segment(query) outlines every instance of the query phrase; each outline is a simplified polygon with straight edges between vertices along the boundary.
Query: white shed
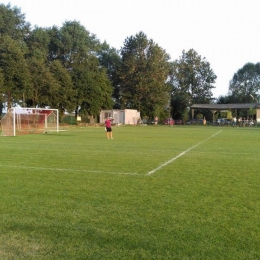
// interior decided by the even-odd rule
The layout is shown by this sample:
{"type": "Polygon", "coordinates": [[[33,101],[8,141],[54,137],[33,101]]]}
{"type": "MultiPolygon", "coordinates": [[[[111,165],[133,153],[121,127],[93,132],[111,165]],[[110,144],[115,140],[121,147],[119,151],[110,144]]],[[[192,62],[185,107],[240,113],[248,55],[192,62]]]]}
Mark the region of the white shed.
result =
{"type": "Polygon", "coordinates": [[[104,123],[107,117],[111,117],[114,119],[113,122],[113,123],[118,124],[126,124],[133,125],[137,124],[139,119],[140,119],[140,112],[136,110],[132,109],[127,109],[121,110],[113,109],[111,110],[101,110],[100,115],[100,123],[104,123]]]}

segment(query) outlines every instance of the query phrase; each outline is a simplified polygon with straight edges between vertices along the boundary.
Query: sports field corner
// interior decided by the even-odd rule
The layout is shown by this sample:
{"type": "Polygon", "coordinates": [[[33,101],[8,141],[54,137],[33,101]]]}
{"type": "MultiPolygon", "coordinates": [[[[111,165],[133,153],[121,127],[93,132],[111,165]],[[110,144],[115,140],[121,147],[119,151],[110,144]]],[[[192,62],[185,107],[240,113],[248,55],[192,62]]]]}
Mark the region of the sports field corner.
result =
{"type": "Polygon", "coordinates": [[[260,220],[259,159],[260,128],[243,128],[199,126],[146,126],[121,126],[113,128],[114,139],[107,139],[103,127],[71,127],[69,131],[53,132],[46,134],[11,137],[0,137],[0,176],[2,200],[1,206],[0,249],[2,259],[260,259],[259,235],[260,229],[258,224],[260,220]]]}

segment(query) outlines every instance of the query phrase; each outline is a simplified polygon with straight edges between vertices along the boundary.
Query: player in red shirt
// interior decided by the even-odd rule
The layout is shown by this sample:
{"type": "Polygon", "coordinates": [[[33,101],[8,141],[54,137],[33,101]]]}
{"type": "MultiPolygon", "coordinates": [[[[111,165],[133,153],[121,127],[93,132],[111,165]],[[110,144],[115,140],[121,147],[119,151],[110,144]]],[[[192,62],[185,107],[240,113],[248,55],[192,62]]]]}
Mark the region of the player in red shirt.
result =
{"type": "Polygon", "coordinates": [[[113,119],[108,117],[107,118],[105,122],[106,131],[106,135],[109,140],[109,138],[113,139],[112,129],[111,127],[111,123],[113,119]]]}

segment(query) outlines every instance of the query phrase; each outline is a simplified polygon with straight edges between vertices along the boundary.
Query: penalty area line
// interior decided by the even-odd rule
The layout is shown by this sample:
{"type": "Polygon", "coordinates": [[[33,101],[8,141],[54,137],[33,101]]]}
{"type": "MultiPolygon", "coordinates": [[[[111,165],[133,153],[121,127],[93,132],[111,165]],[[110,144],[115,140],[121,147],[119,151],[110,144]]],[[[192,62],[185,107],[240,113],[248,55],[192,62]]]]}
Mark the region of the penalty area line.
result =
{"type": "Polygon", "coordinates": [[[221,130],[219,131],[208,138],[191,147],[177,155],[177,156],[162,164],[158,167],[147,173],[147,175],[150,175],[161,169],[167,165],[173,162],[174,161],[187,153],[198,146],[214,137],[221,132],[223,131],[221,130]]]}
{"type": "Polygon", "coordinates": [[[122,175],[134,175],[139,176],[137,175],[144,176],[144,174],[133,173],[127,172],[110,172],[106,171],[82,170],[72,169],[54,168],[37,167],[23,166],[4,165],[0,165],[0,167],[24,169],[31,169],[40,170],[55,171],[72,172],[92,173],[97,174],[105,174],[122,175]]]}

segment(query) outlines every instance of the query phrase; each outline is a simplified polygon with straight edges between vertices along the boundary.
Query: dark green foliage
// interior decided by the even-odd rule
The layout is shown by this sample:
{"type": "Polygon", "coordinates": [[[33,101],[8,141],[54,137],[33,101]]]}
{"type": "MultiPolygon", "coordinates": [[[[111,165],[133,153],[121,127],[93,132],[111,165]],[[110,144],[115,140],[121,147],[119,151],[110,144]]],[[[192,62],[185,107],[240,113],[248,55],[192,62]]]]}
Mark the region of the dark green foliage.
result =
{"type": "Polygon", "coordinates": [[[32,79],[33,88],[32,92],[27,99],[30,100],[30,98],[29,97],[31,97],[33,107],[40,106],[38,107],[43,107],[51,105],[51,104],[50,100],[56,98],[57,91],[59,86],[54,77],[51,73],[49,68],[46,63],[42,61],[35,58],[33,58],[29,60],[28,61],[31,75],[32,79]]]}
{"type": "Polygon", "coordinates": [[[4,36],[0,36],[0,60],[1,78],[0,93],[3,93],[6,100],[8,104],[8,107],[11,107],[12,103],[21,99],[22,99],[23,94],[31,91],[31,80],[29,68],[25,58],[25,53],[19,42],[14,40],[10,37],[6,35],[2,35],[4,36]]]}
{"type": "Polygon", "coordinates": [[[124,43],[124,46],[121,50],[122,60],[122,64],[119,72],[120,78],[121,104],[123,108],[134,108],[140,111],[142,116],[152,117],[157,116],[168,106],[170,90],[166,82],[169,74],[169,65],[168,61],[170,57],[165,51],[151,40],[147,39],[147,37],[142,31],[134,36],[127,38],[124,43]]]}
{"type": "Polygon", "coordinates": [[[48,32],[51,38],[51,41],[49,45],[49,50],[50,54],[49,58],[52,60],[59,59],[66,68],[71,68],[73,63],[79,63],[83,61],[93,54],[93,52],[97,49],[96,45],[100,42],[95,38],[95,36],[90,34],[79,22],[75,21],[66,21],[63,25],[59,30],[56,26],[48,30],[48,32]]]}
{"type": "Polygon", "coordinates": [[[25,41],[29,34],[30,30],[30,24],[25,21],[25,15],[21,13],[20,9],[16,7],[11,8],[9,4],[6,6],[0,3],[0,75],[0,93],[4,95],[4,97],[2,101],[7,102],[9,108],[14,102],[18,102],[23,99],[24,93],[30,92],[31,84],[31,79],[27,62],[26,61],[25,56],[27,52],[27,47],[25,41]]]}
{"type": "Polygon", "coordinates": [[[31,31],[25,42],[26,42],[27,45],[29,50],[27,56],[28,58],[34,57],[38,60],[47,61],[48,53],[48,46],[50,42],[50,38],[48,32],[47,33],[46,29],[40,28],[35,28],[35,29],[31,31]]]}
{"type": "Polygon", "coordinates": [[[211,103],[213,94],[212,91],[216,78],[216,76],[213,71],[210,67],[210,63],[206,61],[206,59],[201,57],[197,52],[192,49],[187,52],[183,51],[182,55],[179,60],[172,63],[171,72],[171,78],[170,82],[172,86],[172,99],[171,97],[172,113],[173,117],[180,117],[184,110],[189,107],[193,104],[198,103],[211,103]]]}
{"type": "Polygon", "coordinates": [[[53,94],[50,98],[50,106],[59,108],[60,112],[64,113],[66,109],[67,111],[72,112],[75,108],[76,92],[73,88],[73,82],[70,74],[67,69],[63,66],[59,60],[54,60],[49,63],[49,65],[50,71],[53,77],[56,81],[57,87],[53,90],[53,94]]]}
{"type": "Polygon", "coordinates": [[[25,22],[25,17],[18,8],[12,8],[9,6],[0,5],[0,91],[4,96],[2,101],[8,103],[8,107],[11,107],[12,103],[19,103],[23,100],[26,106],[41,107],[48,106],[59,109],[62,114],[66,110],[70,111],[75,110],[75,116],[78,112],[88,115],[95,115],[103,108],[111,108],[113,107],[111,82],[108,77],[106,67],[99,62],[97,53],[101,46],[98,39],[92,35],[77,21],[66,21],[61,28],[35,28],[30,31],[30,24],[25,22]]]}
{"type": "Polygon", "coordinates": [[[234,101],[235,99],[237,103],[244,103],[242,102],[249,103],[258,101],[253,99],[256,98],[259,93],[260,87],[260,63],[252,64],[254,63],[247,63],[240,69],[235,73],[231,81],[230,80],[229,91],[229,95],[233,97],[234,101]]]}
{"type": "Polygon", "coordinates": [[[110,47],[105,41],[104,43],[100,45],[100,49],[97,52],[98,58],[101,65],[105,68],[106,68],[108,77],[110,80],[113,87],[113,95],[112,95],[115,102],[114,108],[119,108],[121,107],[120,100],[120,81],[119,72],[121,64],[121,58],[118,51],[114,48],[110,48],[110,47]]]}
{"type": "Polygon", "coordinates": [[[21,13],[20,9],[16,7],[11,8],[10,4],[6,5],[0,4],[0,36],[7,35],[10,37],[15,40],[22,41],[27,37],[30,31],[30,24],[25,21],[25,15],[21,13]]]}
{"type": "Polygon", "coordinates": [[[76,117],[79,113],[82,114],[93,115],[99,113],[101,108],[112,108],[113,104],[112,99],[112,86],[107,76],[105,68],[100,67],[100,64],[95,54],[99,47],[99,41],[84,28],[79,22],[74,21],[72,22],[66,22],[59,31],[56,27],[49,30],[49,34],[51,38],[50,44],[49,46],[50,60],[59,60],[67,70],[71,78],[73,98],[70,98],[67,102],[70,108],[74,108],[76,117]]]}
{"type": "Polygon", "coordinates": [[[72,80],[73,80],[76,93],[76,100],[77,108],[80,108],[79,112],[84,115],[85,114],[94,115],[99,113],[101,108],[113,108],[112,95],[113,88],[112,90],[111,84],[107,76],[105,69],[99,67],[98,61],[96,57],[89,57],[89,59],[82,62],[82,66],[74,66],[71,72],[72,80]]]}

